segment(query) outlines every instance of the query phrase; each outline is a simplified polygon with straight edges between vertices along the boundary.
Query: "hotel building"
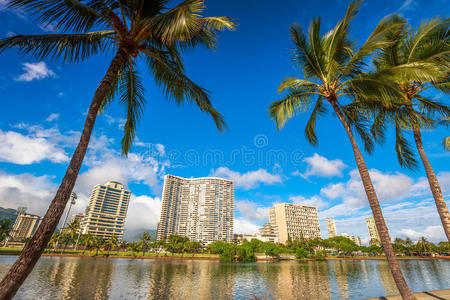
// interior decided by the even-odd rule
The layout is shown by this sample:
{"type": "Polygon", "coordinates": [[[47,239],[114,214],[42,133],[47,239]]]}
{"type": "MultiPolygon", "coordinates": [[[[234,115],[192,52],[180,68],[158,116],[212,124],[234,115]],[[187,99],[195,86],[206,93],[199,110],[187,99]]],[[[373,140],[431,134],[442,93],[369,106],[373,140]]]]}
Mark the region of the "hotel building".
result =
{"type": "Polygon", "coordinates": [[[157,239],[160,240],[171,235],[178,235],[187,237],[191,240],[200,241],[208,243],[220,240],[230,242],[233,238],[234,193],[233,181],[212,177],[196,178],[184,178],[167,174],[165,178],[162,197],[162,205],[157,232],[157,239]]]}
{"type": "Polygon", "coordinates": [[[381,244],[380,240],[381,241],[377,230],[375,221],[372,215],[371,217],[367,218],[366,221],[370,237],[370,243],[372,244],[376,244],[380,245],[381,244]]]}
{"type": "Polygon", "coordinates": [[[22,241],[26,239],[31,237],[35,232],[39,225],[41,221],[40,217],[33,215],[27,214],[24,212],[18,215],[16,220],[10,233],[10,239],[13,241],[22,241]]]}
{"type": "Polygon", "coordinates": [[[326,218],[326,222],[328,234],[328,238],[332,238],[337,236],[337,230],[335,220],[330,218],[326,218]]]}
{"type": "Polygon", "coordinates": [[[321,237],[317,211],[316,207],[312,207],[288,203],[282,203],[280,204],[275,204],[274,207],[269,209],[269,218],[271,224],[277,227],[278,235],[278,239],[280,243],[284,243],[289,239],[293,240],[303,238],[313,239],[314,238],[321,237]]]}
{"type": "Polygon", "coordinates": [[[122,239],[124,231],[124,224],[128,208],[131,192],[125,189],[121,183],[110,181],[103,185],[96,185],[93,189],[89,204],[86,211],[82,226],[82,233],[86,235],[90,233],[97,237],[101,237],[107,239],[114,235],[120,240],[122,239]]]}

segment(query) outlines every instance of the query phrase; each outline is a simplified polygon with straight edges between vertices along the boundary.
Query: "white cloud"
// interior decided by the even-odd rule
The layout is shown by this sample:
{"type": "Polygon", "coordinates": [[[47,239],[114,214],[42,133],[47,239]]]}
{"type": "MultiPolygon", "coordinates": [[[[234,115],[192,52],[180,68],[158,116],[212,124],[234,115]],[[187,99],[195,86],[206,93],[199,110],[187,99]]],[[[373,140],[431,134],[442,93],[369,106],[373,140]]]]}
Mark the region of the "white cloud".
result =
{"type": "MultiPolygon", "coordinates": [[[[414,180],[410,177],[399,172],[391,173],[384,173],[375,169],[371,169],[369,172],[377,194],[380,201],[384,202],[401,200],[409,196],[414,189],[413,188],[414,180]]],[[[321,189],[320,194],[330,199],[334,199],[341,198],[343,202],[349,206],[358,207],[366,206],[368,202],[358,170],[356,168],[350,172],[350,178],[348,181],[335,184],[329,184],[321,189]]]]}
{"type": "Polygon", "coordinates": [[[239,217],[234,219],[234,232],[240,234],[252,234],[256,233],[261,226],[250,221],[244,218],[239,217]]]}
{"type": "Polygon", "coordinates": [[[246,200],[242,200],[240,201],[236,201],[235,204],[236,209],[239,211],[242,216],[243,219],[247,219],[253,221],[263,221],[268,219],[268,207],[261,207],[257,206],[255,202],[253,202],[246,200]]]}
{"type": "Polygon", "coordinates": [[[126,230],[147,229],[156,229],[158,221],[161,208],[161,199],[158,197],[153,198],[145,195],[139,196],[134,196],[133,194],[130,200],[129,207],[126,220],[125,225],[126,230]]]}
{"type": "Polygon", "coordinates": [[[226,167],[221,167],[212,171],[210,176],[218,177],[233,180],[235,187],[242,188],[246,190],[258,187],[261,184],[274,185],[272,184],[282,183],[282,179],[281,175],[277,174],[271,174],[266,170],[261,168],[255,171],[250,171],[246,173],[242,173],[235,171],[233,171],[226,167]]]}
{"type": "Polygon", "coordinates": [[[316,153],[313,156],[304,158],[304,161],[307,165],[307,169],[305,173],[301,173],[297,171],[292,174],[294,175],[301,176],[307,179],[307,178],[311,176],[324,177],[336,177],[334,176],[343,177],[342,171],[347,167],[341,159],[330,160],[316,153]]]}
{"type": "Polygon", "coordinates": [[[46,211],[51,200],[52,200],[57,187],[52,181],[51,177],[46,175],[42,176],[36,176],[26,173],[17,175],[15,174],[8,174],[0,170],[0,194],[1,206],[7,208],[13,208],[15,209],[20,206],[26,206],[29,213],[40,215],[42,216],[46,211]]]}
{"type": "Polygon", "coordinates": [[[60,163],[65,162],[69,159],[64,150],[58,143],[53,142],[41,136],[37,133],[26,135],[13,131],[5,131],[0,130],[0,161],[24,165],[39,162],[45,160],[49,160],[55,163],[60,163]]]}
{"type": "Polygon", "coordinates": [[[414,8],[416,4],[414,1],[415,0],[405,0],[402,5],[399,9],[400,11],[403,10],[408,10],[414,8]]]}
{"type": "Polygon", "coordinates": [[[61,114],[55,113],[51,113],[46,119],[47,122],[51,122],[59,119],[60,115],[61,114]]]}
{"type": "Polygon", "coordinates": [[[57,75],[54,72],[48,68],[45,62],[41,61],[42,62],[34,63],[23,63],[23,68],[22,68],[25,72],[15,79],[17,81],[24,81],[29,82],[36,79],[38,80],[43,79],[49,77],[53,77],[57,75]]]}
{"type": "Polygon", "coordinates": [[[293,203],[307,206],[311,206],[315,207],[319,210],[328,206],[328,202],[327,204],[321,197],[317,196],[313,196],[309,198],[304,197],[304,196],[299,195],[297,196],[291,196],[289,197],[289,201],[293,202],[293,203]]]}
{"type": "Polygon", "coordinates": [[[409,228],[407,229],[401,229],[399,232],[400,236],[404,237],[408,237],[413,240],[418,240],[422,237],[424,237],[433,242],[445,241],[446,237],[442,226],[427,226],[423,232],[419,232],[415,230],[409,228]]]}

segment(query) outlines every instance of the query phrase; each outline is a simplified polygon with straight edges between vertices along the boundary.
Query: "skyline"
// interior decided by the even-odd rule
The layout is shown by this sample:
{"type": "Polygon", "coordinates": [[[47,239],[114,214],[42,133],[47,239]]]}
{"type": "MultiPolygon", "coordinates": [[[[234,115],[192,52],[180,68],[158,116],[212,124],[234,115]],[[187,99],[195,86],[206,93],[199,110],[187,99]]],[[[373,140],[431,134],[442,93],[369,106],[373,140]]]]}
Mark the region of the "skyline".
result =
{"type": "MultiPolygon", "coordinates": [[[[268,117],[266,108],[270,101],[277,99],[276,88],[285,75],[297,75],[289,63],[289,50],[288,26],[295,21],[305,25],[318,13],[329,18],[323,26],[328,27],[344,12],[346,4],[340,3],[335,14],[330,9],[318,10],[311,4],[290,2],[283,7],[280,16],[263,24],[262,34],[250,35],[259,28],[253,23],[257,17],[271,15],[259,5],[251,16],[245,16],[246,7],[257,2],[250,1],[241,5],[241,10],[232,10],[233,4],[208,3],[207,13],[214,15],[218,10],[238,19],[239,26],[236,32],[222,33],[217,52],[210,53],[202,49],[186,55],[186,70],[196,81],[213,93],[213,103],[225,116],[230,128],[222,136],[216,131],[210,119],[188,105],[178,108],[170,107],[148,76],[144,76],[150,101],[138,130],[135,145],[128,158],[121,157],[119,146],[123,121],[120,117],[121,107],[116,103],[100,116],[87,157],[74,191],[81,195],[73,209],[74,213],[84,211],[93,185],[110,180],[122,181],[133,191],[127,223],[132,228],[155,229],[159,214],[163,177],[170,173],[185,177],[217,176],[235,180],[236,191],[236,229],[252,233],[268,220],[267,209],[275,203],[288,202],[313,205],[318,208],[321,231],[325,232],[325,217],[334,217],[341,232],[368,238],[365,220],[370,214],[343,128],[334,125],[331,114],[318,128],[319,147],[314,148],[307,144],[303,134],[306,115],[289,122],[284,130],[276,133],[275,124],[268,117]],[[298,160],[277,164],[257,159],[252,164],[240,159],[227,164],[235,151],[243,151],[244,147],[267,158],[269,151],[283,151],[287,154],[300,153],[298,160]],[[220,150],[224,159],[220,162],[192,163],[185,153],[197,153],[202,157],[209,151],[220,150]],[[360,233],[351,229],[359,224],[360,233]],[[174,158],[179,153],[184,159],[174,158]]],[[[89,101],[109,58],[94,57],[84,64],[64,65],[60,62],[38,62],[26,56],[21,57],[13,50],[0,57],[0,63],[8,69],[2,76],[0,88],[8,101],[1,112],[0,131],[0,192],[1,206],[18,201],[15,206],[28,206],[30,213],[42,214],[53,196],[77,139],[89,101]],[[81,82],[76,87],[70,84],[76,79],[81,82]],[[36,96],[36,88],[43,92],[36,96]],[[24,104],[30,108],[22,111],[24,104]]],[[[373,177],[392,236],[419,238],[418,234],[428,236],[432,241],[445,240],[422,166],[415,172],[400,169],[395,156],[391,131],[384,146],[377,146],[373,156],[364,154],[373,177]]],[[[352,32],[359,41],[365,37],[381,16],[399,9],[409,2],[401,11],[415,26],[420,19],[430,18],[440,12],[440,5],[427,5],[420,18],[415,18],[419,4],[414,1],[398,1],[380,8],[380,4],[365,3],[356,19],[352,32]],[[370,16],[370,10],[381,11],[377,16],[370,16]]],[[[423,139],[432,164],[440,178],[445,198],[449,197],[450,175],[449,153],[444,151],[440,143],[446,131],[441,128],[433,132],[425,132],[423,139]]],[[[32,24],[34,32],[44,32],[29,20],[20,25],[23,15],[4,10],[1,14],[2,37],[22,26],[29,32],[32,24]]]]}

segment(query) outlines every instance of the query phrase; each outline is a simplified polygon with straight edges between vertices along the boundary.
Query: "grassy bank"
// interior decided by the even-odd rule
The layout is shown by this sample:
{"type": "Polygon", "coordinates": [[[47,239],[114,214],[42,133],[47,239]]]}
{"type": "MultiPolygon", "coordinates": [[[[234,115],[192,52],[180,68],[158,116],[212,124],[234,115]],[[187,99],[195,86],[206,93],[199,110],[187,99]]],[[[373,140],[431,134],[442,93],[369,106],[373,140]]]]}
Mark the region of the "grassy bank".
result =
{"type": "MultiPolygon", "coordinates": [[[[219,260],[220,258],[218,254],[199,253],[191,254],[173,253],[175,254],[165,253],[159,253],[159,254],[151,252],[147,253],[143,257],[142,252],[138,253],[129,251],[99,251],[97,256],[95,251],[71,250],[67,250],[62,253],[59,251],[54,251],[48,248],[43,255],[44,256],[73,257],[98,257],[121,258],[157,259],[196,259],[215,260],[219,260]]],[[[325,260],[385,260],[385,256],[362,256],[344,257],[328,256],[325,260]]],[[[408,256],[400,256],[396,258],[402,260],[422,260],[445,259],[450,260],[450,256],[432,257],[408,256]]],[[[19,255],[23,249],[20,248],[8,248],[0,247],[0,255],[19,255]]],[[[305,261],[316,260],[307,258],[305,259],[299,259],[305,261]]]]}

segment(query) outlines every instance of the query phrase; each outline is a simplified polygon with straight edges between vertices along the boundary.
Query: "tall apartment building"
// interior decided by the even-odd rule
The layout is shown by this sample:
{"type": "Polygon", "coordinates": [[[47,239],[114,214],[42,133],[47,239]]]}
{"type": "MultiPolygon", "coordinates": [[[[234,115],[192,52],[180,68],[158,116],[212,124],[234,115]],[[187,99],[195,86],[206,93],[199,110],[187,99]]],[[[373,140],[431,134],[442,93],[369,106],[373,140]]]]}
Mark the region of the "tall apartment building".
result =
{"type": "Polygon", "coordinates": [[[10,233],[10,240],[17,241],[22,241],[32,236],[40,224],[41,220],[39,216],[27,214],[23,211],[18,215],[16,220],[10,233]]]}
{"type": "Polygon", "coordinates": [[[317,237],[321,238],[317,211],[316,207],[312,207],[288,203],[282,203],[280,204],[275,204],[274,207],[269,209],[269,215],[270,223],[277,227],[278,231],[278,238],[280,243],[284,243],[289,239],[294,240],[302,237],[312,239],[317,237]]]}
{"type": "Polygon", "coordinates": [[[380,244],[381,244],[380,239],[373,216],[366,218],[366,221],[370,237],[371,241],[371,243],[380,244]]]}
{"type": "Polygon", "coordinates": [[[337,236],[337,230],[335,220],[330,218],[326,218],[326,222],[328,234],[328,238],[332,238],[337,236]]]}
{"type": "Polygon", "coordinates": [[[88,207],[87,207],[82,226],[82,233],[86,234],[90,233],[97,237],[101,237],[107,239],[114,235],[120,240],[123,236],[124,230],[124,224],[128,208],[131,192],[125,189],[121,183],[110,181],[103,185],[96,185],[93,189],[88,207]]]}
{"type": "Polygon", "coordinates": [[[82,224],[84,218],[84,214],[80,213],[72,215],[71,219],[70,220],[69,224],[75,222],[79,222],[77,223],[82,224]]]}
{"type": "Polygon", "coordinates": [[[157,232],[157,239],[160,240],[171,235],[178,235],[185,236],[192,240],[208,243],[221,240],[230,242],[233,238],[234,192],[233,181],[213,177],[195,178],[184,178],[167,174],[165,178],[162,197],[162,205],[157,232]]]}

